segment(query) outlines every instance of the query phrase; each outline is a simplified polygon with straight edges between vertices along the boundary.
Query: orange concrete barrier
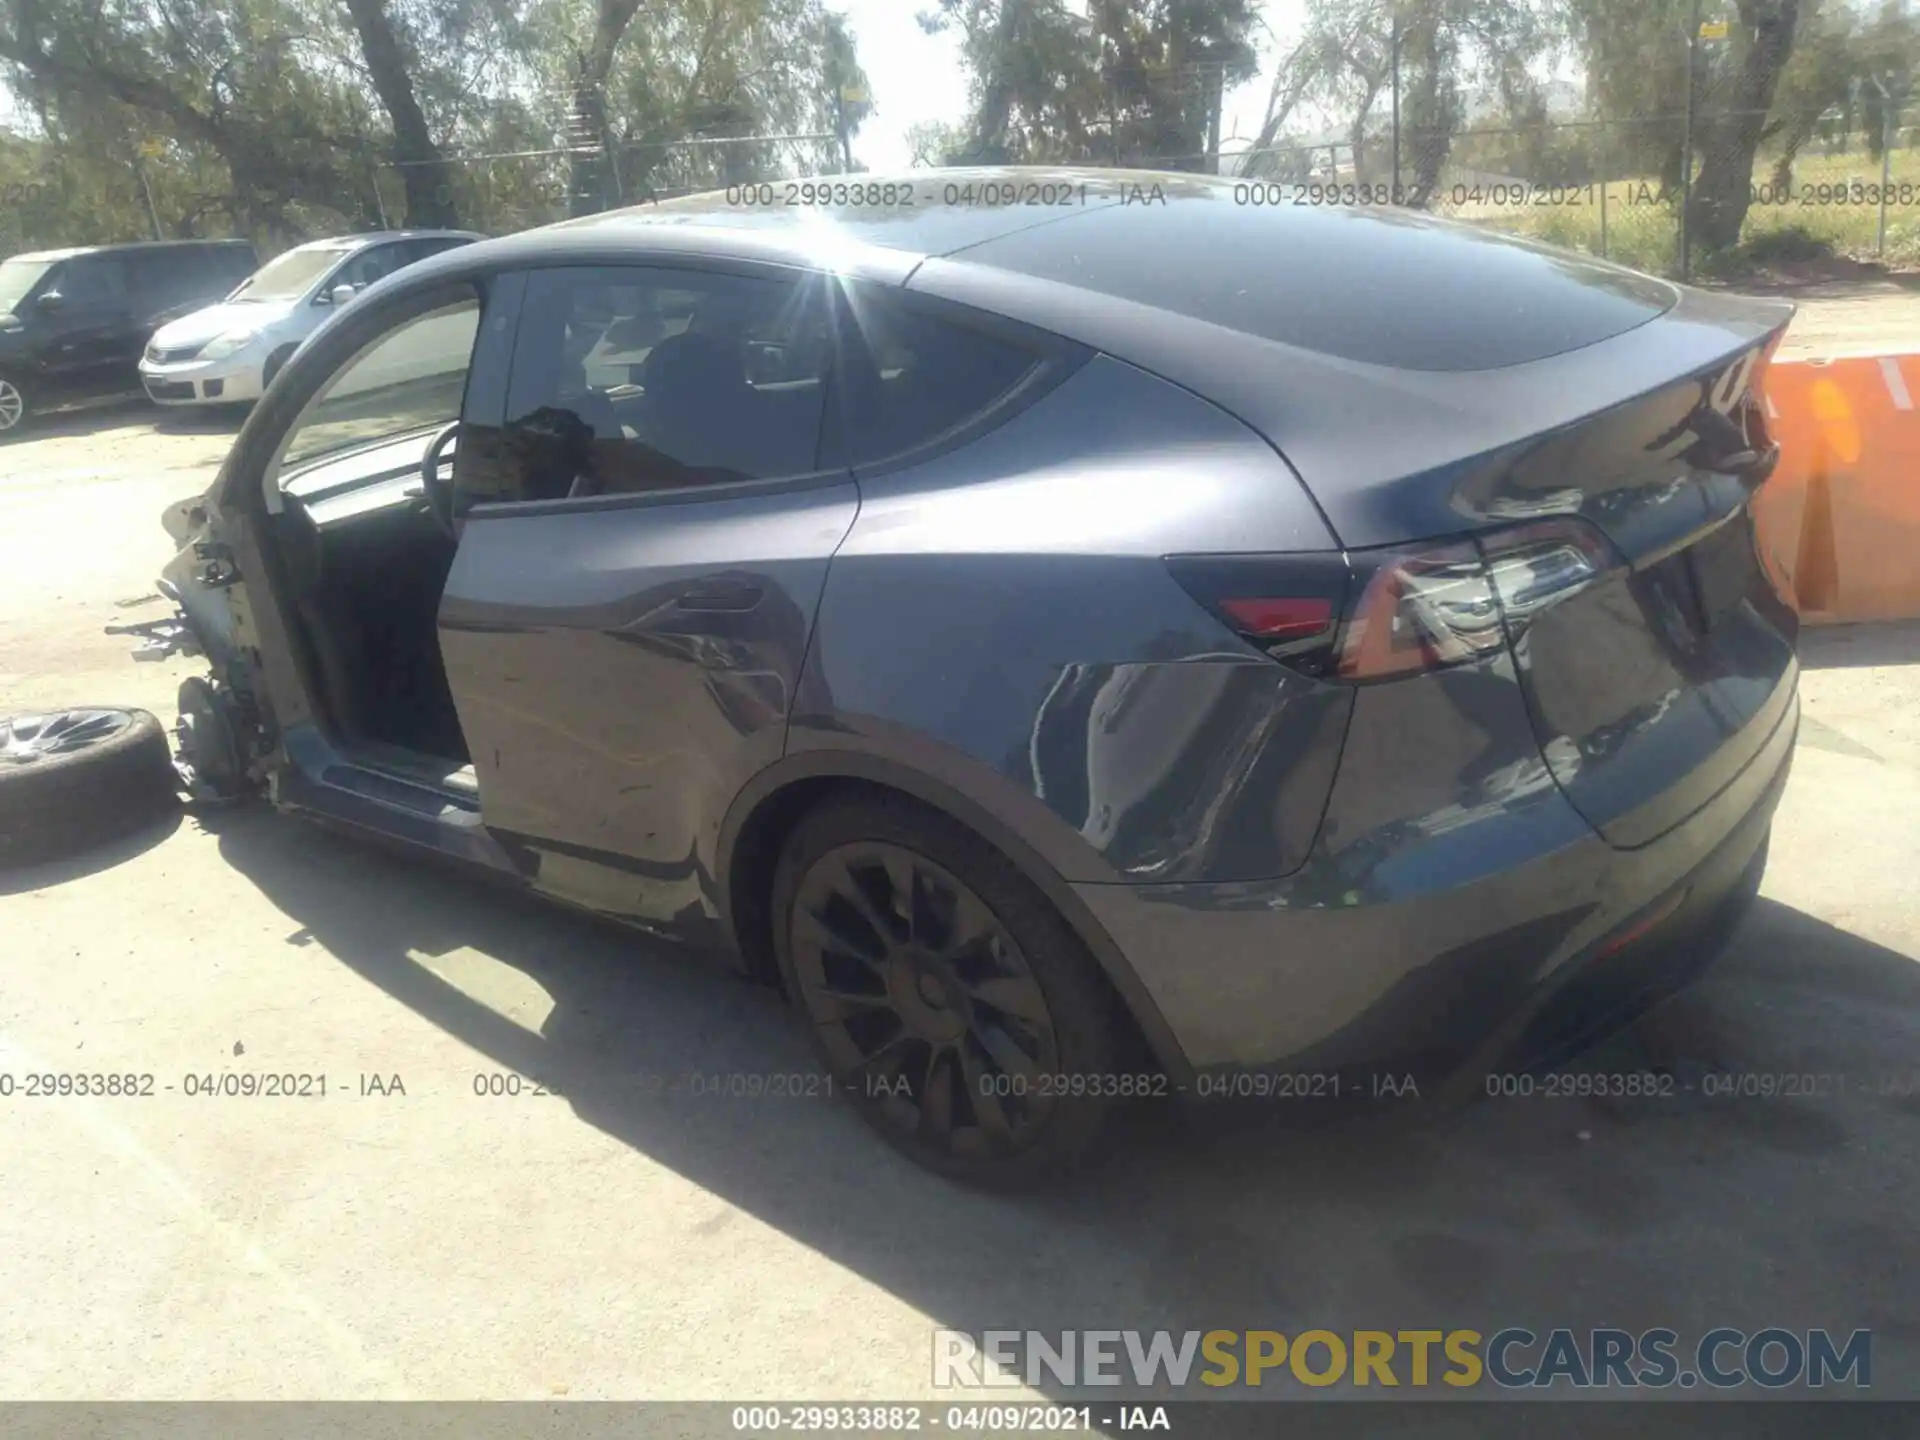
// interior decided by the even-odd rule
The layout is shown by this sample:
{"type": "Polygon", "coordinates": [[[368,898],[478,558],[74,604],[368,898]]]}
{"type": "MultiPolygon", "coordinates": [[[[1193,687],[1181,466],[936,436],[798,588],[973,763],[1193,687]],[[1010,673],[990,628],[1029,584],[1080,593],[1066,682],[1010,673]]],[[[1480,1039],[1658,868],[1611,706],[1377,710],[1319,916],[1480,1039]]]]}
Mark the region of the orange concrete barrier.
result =
{"type": "Polygon", "coordinates": [[[1777,469],[1755,500],[1763,554],[1810,624],[1920,617],[1920,353],[1772,362],[1764,382],[1769,424],[1783,451],[1777,469]]]}

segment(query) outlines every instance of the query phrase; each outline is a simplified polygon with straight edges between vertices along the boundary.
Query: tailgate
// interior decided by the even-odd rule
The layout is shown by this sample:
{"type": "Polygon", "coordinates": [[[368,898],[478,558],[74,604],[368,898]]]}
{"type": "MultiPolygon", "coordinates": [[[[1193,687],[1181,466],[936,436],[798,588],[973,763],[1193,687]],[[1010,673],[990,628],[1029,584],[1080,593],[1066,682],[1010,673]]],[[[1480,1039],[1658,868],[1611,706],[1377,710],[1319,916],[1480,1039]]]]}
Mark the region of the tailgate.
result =
{"type": "Polygon", "coordinates": [[[1612,845],[1645,845],[1688,818],[1737,776],[1791,709],[1796,681],[1797,615],[1777,592],[1758,555],[1751,494],[1770,468],[1772,450],[1758,389],[1773,336],[1711,368],[1613,409],[1554,439],[1535,463],[1553,463],[1583,494],[1577,510],[1612,546],[1611,560],[1585,589],[1512,625],[1516,655],[1533,725],[1552,773],[1573,805],[1612,845]]]}

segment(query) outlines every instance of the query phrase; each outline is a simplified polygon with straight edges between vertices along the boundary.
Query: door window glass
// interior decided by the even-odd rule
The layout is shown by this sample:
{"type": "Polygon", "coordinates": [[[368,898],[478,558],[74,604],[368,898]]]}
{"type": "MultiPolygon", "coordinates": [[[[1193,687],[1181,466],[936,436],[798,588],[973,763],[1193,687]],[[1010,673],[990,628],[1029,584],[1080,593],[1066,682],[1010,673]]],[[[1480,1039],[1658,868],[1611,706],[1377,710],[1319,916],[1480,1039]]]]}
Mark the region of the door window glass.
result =
{"type": "Polygon", "coordinates": [[[329,288],[350,284],[360,291],[408,263],[399,244],[387,244],[373,247],[350,260],[329,280],[329,288]]]}
{"type": "Polygon", "coordinates": [[[534,500],[638,492],[805,474],[816,468],[821,418],[833,347],[828,282],[820,276],[795,281],[639,267],[559,269],[530,276],[509,383],[504,465],[485,471],[494,493],[472,493],[473,500],[534,500]]]}
{"type": "Polygon", "coordinates": [[[215,285],[208,274],[208,259],[204,252],[193,249],[155,251],[138,258],[133,266],[136,291],[145,309],[162,310],[191,300],[209,291],[215,285]]]}
{"type": "Polygon", "coordinates": [[[458,248],[472,242],[460,237],[429,237],[402,242],[403,264],[411,264],[450,249],[458,248]]]}
{"type": "Polygon", "coordinates": [[[441,428],[459,417],[480,315],[479,301],[470,298],[406,322],[379,339],[336,373],[309,407],[286,443],[281,464],[284,472],[336,451],[441,428]]]}
{"type": "Polygon", "coordinates": [[[117,258],[101,256],[83,256],[67,261],[56,284],[70,311],[89,313],[115,313],[126,310],[128,301],[124,261],[117,258]]]}

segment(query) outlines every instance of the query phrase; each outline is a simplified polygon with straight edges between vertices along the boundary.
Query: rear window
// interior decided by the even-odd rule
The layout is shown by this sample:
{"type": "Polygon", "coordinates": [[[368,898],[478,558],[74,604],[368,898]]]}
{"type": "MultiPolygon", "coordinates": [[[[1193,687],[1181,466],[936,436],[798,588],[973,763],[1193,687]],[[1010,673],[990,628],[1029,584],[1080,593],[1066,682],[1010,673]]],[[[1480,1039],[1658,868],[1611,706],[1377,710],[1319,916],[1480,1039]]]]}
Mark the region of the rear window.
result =
{"type": "Polygon", "coordinates": [[[1254,204],[1270,187],[1221,184],[1184,186],[1167,202],[1092,207],[1063,223],[1034,227],[970,248],[957,257],[1173,311],[1270,340],[1353,361],[1432,371],[1471,371],[1520,364],[1594,344],[1652,320],[1674,304],[1673,288],[1619,267],[1403,211],[1371,211],[1332,206],[1254,204]]]}
{"type": "Polygon", "coordinates": [[[931,443],[979,416],[1015,388],[1041,358],[1023,347],[903,305],[873,286],[845,285],[849,312],[862,344],[846,356],[846,397],[829,444],[839,463],[856,466],[875,463],[931,443]]]}

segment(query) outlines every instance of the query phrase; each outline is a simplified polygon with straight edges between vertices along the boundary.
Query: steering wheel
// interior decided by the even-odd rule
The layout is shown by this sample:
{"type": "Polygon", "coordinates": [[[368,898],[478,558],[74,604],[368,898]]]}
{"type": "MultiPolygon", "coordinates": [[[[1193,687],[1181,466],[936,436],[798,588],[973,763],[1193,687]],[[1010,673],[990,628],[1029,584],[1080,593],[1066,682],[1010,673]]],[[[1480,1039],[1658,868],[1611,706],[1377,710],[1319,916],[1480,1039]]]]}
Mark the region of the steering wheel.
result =
{"type": "Polygon", "coordinates": [[[432,441],[425,452],[421,466],[424,494],[430,514],[449,536],[455,535],[455,522],[453,510],[453,494],[451,483],[442,483],[439,473],[444,462],[444,452],[460,431],[462,422],[456,421],[446,426],[432,441]]]}

